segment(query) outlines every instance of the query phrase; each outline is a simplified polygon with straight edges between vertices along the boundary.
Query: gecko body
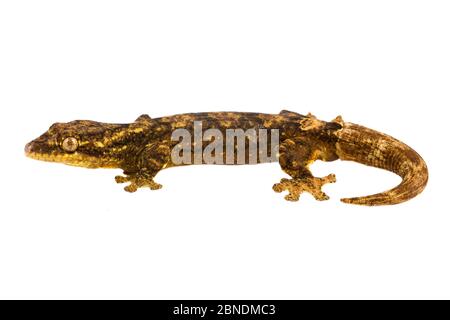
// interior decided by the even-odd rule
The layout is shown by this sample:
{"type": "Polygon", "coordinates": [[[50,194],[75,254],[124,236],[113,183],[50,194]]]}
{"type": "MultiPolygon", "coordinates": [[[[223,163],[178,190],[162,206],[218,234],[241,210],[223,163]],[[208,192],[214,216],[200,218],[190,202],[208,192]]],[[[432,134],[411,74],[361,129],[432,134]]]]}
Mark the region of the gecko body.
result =
{"type": "MultiPolygon", "coordinates": [[[[122,168],[125,175],[116,177],[116,183],[129,183],[124,189],[129,192],[135,192],[138,188],[147,187],[153,190],[160,189],[161,185],[154,181],[156,174],[163,169],[186,164],[174,161],[174,150],[180,143],[172,137],[176,130],[182,129],[191,134],[196,135],[195,123],[201,123],[202,134],[213,131],[226,137],[228,130],[239,130],[256,133],[255,139],[260,138],[264,129],[271,134],[276,131],[278,137],[276,155],[271,157],[262,157],[260,151],[247,148],[240,164],[260,163],[278,161],[281,167],[291,178],[284,178],[273,186],[273,190],[277,192],[287,191],[286,200],[297,201],[303,192],[308,192],[318,200],[327,200],[328,196],[322,190],[322,186],[327,183],[333,183],[337,180],[333,174],[320,178],[314,177],[308,167],[316,160],[329,161],[341,160],[352,161],[391,171],[402,177],[402,184],[390,190],[371,196],[341,199],[346,203],[365,205],[387,205],[401,203],[414,197],[424,189],[428,180],[428,171],[425,162],[415,151],[400,141],[382,133],[357,125],[343,121],[340,116],[329,122],[319,120],[311,114],[303,115],[290,111],[283,110],[278,114],[270,114],[239,112],[215,112],[183,114],[152,119],[147,115],[140,116],[131,124],[113,124],[84,120],[78,120],[66,123],[55,123],[42,135],[26,145],[25,152],[27,156],[34,159],[90,168],[122,168]]],[[[213,153],[217,164],[237,164],[237,162],[227,162],[231,153],[237,153],[238,141],[233,139],[229,144],[233,144],[231,148],[216,148],[213,153]]],[[[210,141],[199,142],[192,138],[189,150],[206,149],[210,141]]],[[[195,163],[195,154],[188,154],[188,159],[195,163]]],[[[268,150],[275,145],[268,138],[268,150]]],[[[245,146],[250,146],[250,138],[245,140],[245,146]]],[[[202,159],[200,164],[209,164],[202,159]]]]}

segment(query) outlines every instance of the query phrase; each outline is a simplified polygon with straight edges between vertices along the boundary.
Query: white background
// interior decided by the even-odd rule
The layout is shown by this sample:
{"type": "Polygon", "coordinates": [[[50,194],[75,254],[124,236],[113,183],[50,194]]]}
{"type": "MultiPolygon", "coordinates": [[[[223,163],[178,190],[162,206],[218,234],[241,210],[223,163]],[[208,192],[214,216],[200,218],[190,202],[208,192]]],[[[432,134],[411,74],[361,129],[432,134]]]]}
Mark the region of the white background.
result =
{"type": "Polygon", "coordinates": [[[0,87],[1,129],[0,298],[211,298],[293,299],[338,298],[450,298],[450,228],[448,182],[448,109],[450,105],[450,10],[448,1],[196,1],[2,1],[0,5],[0,87]],[[277,164],[239,167],[199,166],[169,169],[160,173],[156,180],[165,186],[159,191],[142,190],[130,195],[112,180],[119,170],[92,170],[36,161],[23,156],[24,144],[44,132],[53,122],[86,119],[108,122],[131,122],[143,112],[153,117],[186,112],[231,110],[276,113],[285,108],[305,114],[310,111],[321,119],[329,120],[340,114],[346,119],[392,135],[413,146],[426,160],[430,170],[430,184],[422,195],[402,205],[372,208],[341,204],[338,198],[376,193],[395,186],[401,179],[390,173],[349,162],[317,163],[312,168],[317,177],[336,172],[338,183],[324,187],[332,200],[320,203],[305,194],[298,203],[289,203],[270,189],[284,175],[277,164]]]}

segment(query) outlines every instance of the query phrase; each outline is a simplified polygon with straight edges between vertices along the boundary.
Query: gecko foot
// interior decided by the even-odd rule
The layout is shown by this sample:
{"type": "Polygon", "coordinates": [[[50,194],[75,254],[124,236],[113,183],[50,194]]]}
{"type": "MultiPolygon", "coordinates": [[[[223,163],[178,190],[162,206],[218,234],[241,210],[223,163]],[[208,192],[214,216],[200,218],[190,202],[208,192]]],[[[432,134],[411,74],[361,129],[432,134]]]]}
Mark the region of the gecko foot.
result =
{"type": "Polygon", "coordinates": [[[332,183],[336,182],[336,178],[334,174],[331,174],[322,178],[310,177],[306,177],[290,179],[281,179],[280,183],[278,183],[273,186],[273,190],[278,193],[285,191],[289,191],[289,194],[285,196],[285,199],[289,201],[298,201],[300,196],[302,192],[308,192],[313,195],[315,199],[321,201],[328,200],[329,198],[321,189],[324,184],[328,183],[332,183]]]}
{"type": "Polygon", "coordinates": [[[130,182],[130,184],[125,187],[124,186],[124,190],[131,193],[136,192],[138,188],[144,187],[148,187],[152,190],[157,190],[162,188],[162,185],[153,181],[153,179],[145,175],[139,174],[131,174],[133,175],[120,176],[116,176],[115,179],[116,183],[125,183],[130,182]]]}

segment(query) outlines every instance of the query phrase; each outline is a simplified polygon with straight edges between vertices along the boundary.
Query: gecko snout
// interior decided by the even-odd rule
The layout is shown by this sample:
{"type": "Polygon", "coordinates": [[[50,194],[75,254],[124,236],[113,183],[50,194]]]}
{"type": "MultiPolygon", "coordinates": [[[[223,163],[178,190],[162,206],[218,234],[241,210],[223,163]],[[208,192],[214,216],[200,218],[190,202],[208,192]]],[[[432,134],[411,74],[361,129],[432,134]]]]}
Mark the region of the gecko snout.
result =
{"type": "Polygon", "coordinates": [[[30,142],[26,144],[24,150],[24,151],[26,155],[30,153],[31,151],[32,153],[32,142],[30,142]]]}
{"type": "Polygon", "coordinates": [[[39,144],[34,141],[31,141],[25,145],[24,151],[26,156],[31,157],[31,155],[36,154],[34,153],[39,153],[43,150],[42,149],[39,144]]]}

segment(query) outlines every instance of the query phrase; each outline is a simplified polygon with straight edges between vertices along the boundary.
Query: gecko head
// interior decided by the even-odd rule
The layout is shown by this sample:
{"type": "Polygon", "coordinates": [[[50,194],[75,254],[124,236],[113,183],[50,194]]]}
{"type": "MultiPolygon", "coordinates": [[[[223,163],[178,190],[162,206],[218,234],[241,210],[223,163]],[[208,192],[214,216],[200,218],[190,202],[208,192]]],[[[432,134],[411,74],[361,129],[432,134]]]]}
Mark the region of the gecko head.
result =
{"type": "Polygon", "coordinates": [[[81,120],[78,120],[66,123],[55,123],[42,135],[25,145],[25,153],[28,157],[39,160],[46,161],[63,163],[69,165],[92,168],[107,167],[117,167],[120,161],[117,154],[120,147],[116,147],[114,142],[125,135],[125,129],[126,125],[116,124],[107,124],[93,121],[81,120]]]}

